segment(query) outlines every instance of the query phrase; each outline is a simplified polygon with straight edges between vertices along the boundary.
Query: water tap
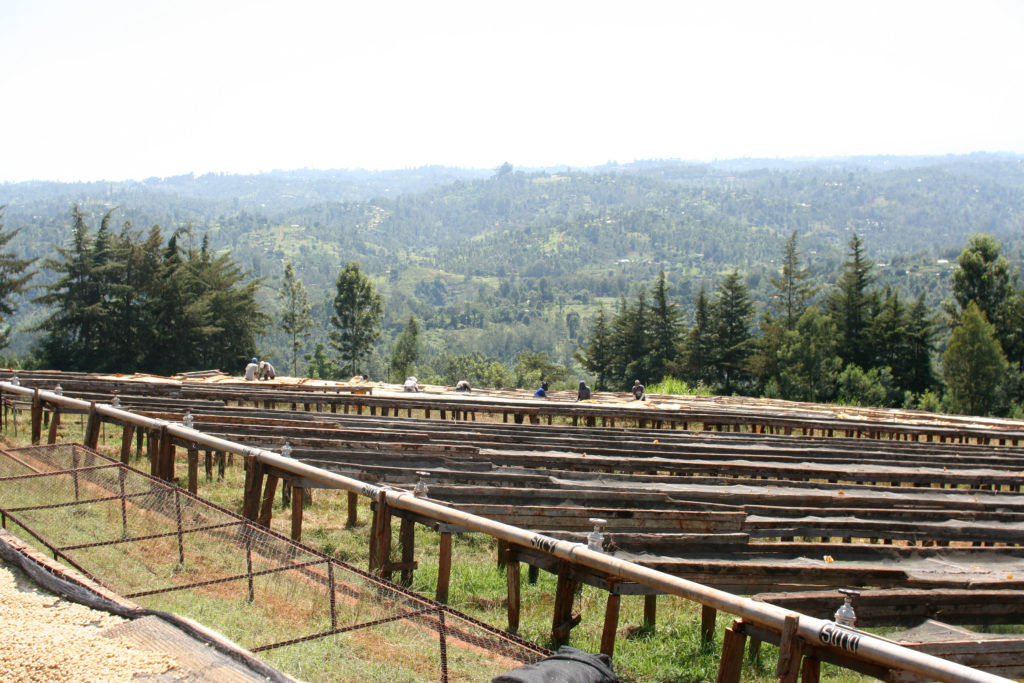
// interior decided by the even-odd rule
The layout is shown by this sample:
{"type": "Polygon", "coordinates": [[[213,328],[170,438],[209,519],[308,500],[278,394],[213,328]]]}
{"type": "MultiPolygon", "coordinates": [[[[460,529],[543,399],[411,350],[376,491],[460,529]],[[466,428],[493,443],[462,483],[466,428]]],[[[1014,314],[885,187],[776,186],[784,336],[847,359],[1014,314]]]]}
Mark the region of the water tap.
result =
{"type": "Polygon", "coordinates": [[[425,471],[416,471],[418,479],[414,489],[414,496],[419,497],[428,497],[428,487],[426,481],[430,476],[430,473],[425,471]]]}
{"type": "Polygon", "coordinates": [[[834,614],[834,620],[836,624],[849,627],[854,627],[856,622],[856,615],[852,606],[852,600],[860,595],[860,591],[849,589],[839,589],[839,592],[844,595],[844,602],[834,614]]]}

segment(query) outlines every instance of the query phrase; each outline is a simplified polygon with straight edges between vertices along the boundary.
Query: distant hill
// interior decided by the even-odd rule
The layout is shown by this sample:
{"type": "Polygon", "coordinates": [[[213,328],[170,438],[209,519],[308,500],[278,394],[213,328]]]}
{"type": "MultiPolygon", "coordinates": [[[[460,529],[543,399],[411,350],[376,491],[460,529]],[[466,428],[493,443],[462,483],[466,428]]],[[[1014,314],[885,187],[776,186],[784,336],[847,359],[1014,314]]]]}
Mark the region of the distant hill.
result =
{"type": "MultiPolygon", "coordinates": [[[[357,260],[384,294],[389,332],[381,342],[385,354],[392,334],[412,313],[422,321],[432,351],[477,349],[505,359],[519,350],[546,350],[569,364],[575,343],[563,324],[568,310],[589,318],[601,301],[610,305],[665,270],[675,299],[687,310],[699,286],[712,286],[718,276],[736,267],[745,275],[755,297],[762,297],[786,237],[796,230],[802,255],[822,284],[832,281],[852,232],[860,235],[883,280],[914,296],[923,291],[934,304],[947,294],[950,265],[973,232],[988,232],[1000,240],[1010,261],[1021,263],[1024,248],[1024,157],[980,154],[967,156],[778,160],[733,160],[701,164],[656,160],[581,169],[459,169],[431,167],[393,171],[279,171],[258,175],[193,175],[133,182],[60,183],[38,182],[0,184],[5,226],[23,231],[9,246],[23,256],[48,256],[70,236],[69,210],[77,202],[95,221],[112,209],[116,225],[129,220],[138,228],[158,224],[167,231],[191,224],[195,240],[207,233],[214,249],[229,249],[241,265],[266,282],[266,308],[276,307],[275,291],[285,260],[291,260],[325,320],[336,275],[346,261],[357,260]]],[[[31,320],[41,312],[23,304],[18,320],[31,320]]],[[[14,349],[23,351],[31,340],[21,333],[14,349]]],[[[268,349],[282,342],[269,336],[268,349]]]]}

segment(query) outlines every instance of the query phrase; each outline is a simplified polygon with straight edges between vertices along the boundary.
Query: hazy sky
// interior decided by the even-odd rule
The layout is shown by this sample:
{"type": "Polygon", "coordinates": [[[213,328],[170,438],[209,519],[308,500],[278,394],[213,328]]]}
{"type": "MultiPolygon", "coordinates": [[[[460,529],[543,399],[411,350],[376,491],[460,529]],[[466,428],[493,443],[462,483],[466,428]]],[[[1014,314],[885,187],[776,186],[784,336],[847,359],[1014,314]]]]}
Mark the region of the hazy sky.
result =
{"type": "Polygon", "coordinates": [[[0,181],[122,179],[210,172],[244,173],[297,168],[404,168],[430,164],[493,168],[506,161],[518,166],[585,165],[656,158],[686,159],[1024,151],[1024,1],[865,0],[656,2],[531,0],[454,2],[253,0],[0,0],[0,181]]]}

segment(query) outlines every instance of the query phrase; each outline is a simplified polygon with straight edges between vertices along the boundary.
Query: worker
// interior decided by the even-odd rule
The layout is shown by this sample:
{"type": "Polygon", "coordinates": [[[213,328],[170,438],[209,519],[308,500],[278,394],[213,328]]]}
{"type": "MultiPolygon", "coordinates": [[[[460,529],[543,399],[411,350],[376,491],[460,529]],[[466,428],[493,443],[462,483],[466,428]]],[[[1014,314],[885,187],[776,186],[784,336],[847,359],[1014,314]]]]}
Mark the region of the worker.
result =
{"type": "Polygon", "coordinates": [[[471,388],[470,383],[466,380],[461,380],[455,385],[454,390],[458,392],[470,392],[471,388]]]}
{"type": "Polygon", "coordinates": [[[549,382],[542,382],[539,388],[534,392],[534,397],[547,398],[547,391],[549,386],[549,382]]]}
{"type": "Polygon", "coordinates": [[[403,384],[403,388],[405,392],[416,392],[420,391],[422,387],[419,386],[417,378],[414,376],[408,376],[403,384]]]}
{"type": "Polygon", "coordinates": [[[579,383],[577,401],[588,400],[591,398],[591,390],[582,379],[579,383]]]}
{"type": "Polygon", "coordinates": [[[247,381],[252,381],[256,380],[259,367],[257,358],[253,357],[250,362],[246,365],[244,373],[244,379],[247,381]]]}
{"type": "Polygon", "coordinates": [[[636,379],[631,390],[633,396],[635,400],[640,401],[645,400],[645,389],[644,385],[640,383],[638,379],[636,379]]]}
{"type": "Polygon", "coordinates": [[[259,371],[258,376],[260,380],[272,380],[276,378],[276,373],[272,364],[268,361],[264,360],[259,363],[259,371]]]}

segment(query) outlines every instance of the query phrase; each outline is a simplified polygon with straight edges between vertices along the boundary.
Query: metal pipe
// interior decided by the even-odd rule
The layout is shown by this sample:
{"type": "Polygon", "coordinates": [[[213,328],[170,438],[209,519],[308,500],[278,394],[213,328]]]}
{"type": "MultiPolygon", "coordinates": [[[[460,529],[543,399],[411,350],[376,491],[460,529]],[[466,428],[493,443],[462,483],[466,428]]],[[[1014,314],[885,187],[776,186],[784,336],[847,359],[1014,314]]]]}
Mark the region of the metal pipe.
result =
{"type": "MultiPolygon", "coordinates": [[[[889,668],[904,670],[947,683],[1009,683],[1008,679],[916,651],[864,632],[837,627],[834,623],[804,615],[767,603],[736,595],[594,551],[579,543],[563,541],[450,508],[415,496],[412,492],[377,486],[317,468],[264,449],[248,447],[176,424],[142,416],[103,404],[95,404],[95,412],[119,421],[152,428],[166,425],[169,433],[214,449],[254,456],[263,463],[334,488],[338,488],[376,498],[382,494],[389,506],[490,535],[498,539],[526,547],[670,594],[686,598],[742,618],[756,625],[781,632],[786,616],[796,614],[799,618],[798,633],[805,641],[889,668]]],[[[91,403],[40,390],[39,395],[44,401],[87,410],[91,403]]],[[[0,381],[0,390],[31,396],[35,390],[0,381]]]]}

